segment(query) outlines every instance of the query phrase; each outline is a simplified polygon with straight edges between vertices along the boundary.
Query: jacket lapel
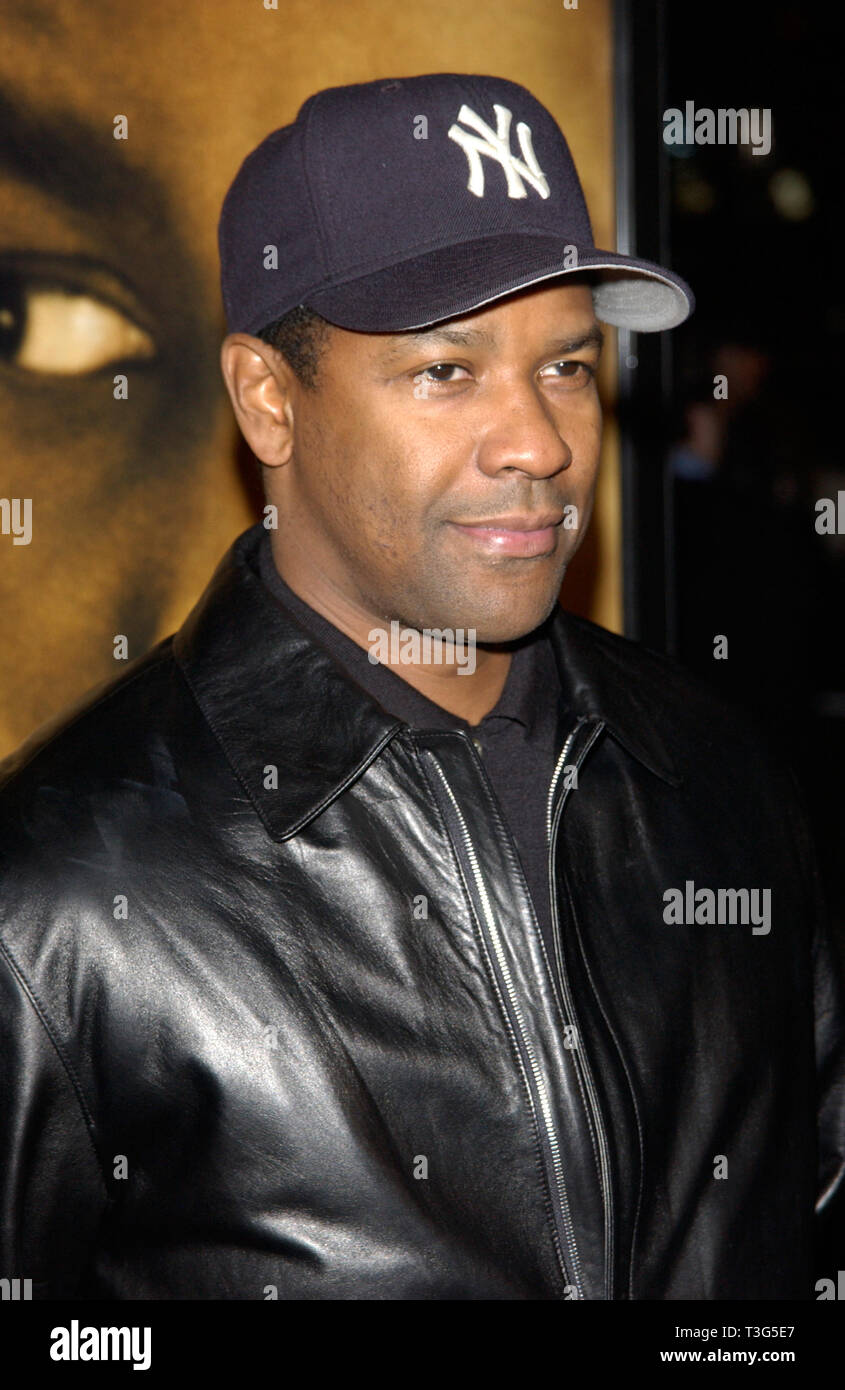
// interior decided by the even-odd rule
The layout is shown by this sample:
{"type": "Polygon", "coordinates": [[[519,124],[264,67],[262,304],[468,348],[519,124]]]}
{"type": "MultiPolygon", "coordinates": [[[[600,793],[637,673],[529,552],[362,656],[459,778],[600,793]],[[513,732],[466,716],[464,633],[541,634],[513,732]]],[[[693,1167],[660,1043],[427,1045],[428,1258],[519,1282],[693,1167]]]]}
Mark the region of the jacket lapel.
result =
{"type": "Polygon", "coordinates": [[[264,525],[258,523],[242,534],[223,558],[199,600],[174,638],[174,655],[207,722],[271,836],[279,841],[290,837],[360,775],[403,724],[385,712],[339,670],[333,659],[301,629],[267,590],[258,572],[256,554],[264,525]]]}

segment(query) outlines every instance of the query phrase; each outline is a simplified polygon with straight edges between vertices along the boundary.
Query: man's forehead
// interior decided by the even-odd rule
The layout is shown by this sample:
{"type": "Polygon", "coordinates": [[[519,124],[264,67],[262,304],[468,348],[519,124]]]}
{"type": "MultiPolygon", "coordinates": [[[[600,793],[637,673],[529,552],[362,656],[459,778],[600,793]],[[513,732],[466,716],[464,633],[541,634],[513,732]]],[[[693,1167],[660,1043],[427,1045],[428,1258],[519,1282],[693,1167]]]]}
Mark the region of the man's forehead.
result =
{"type": "MultiPolygon", "coordinates": [[[[446,344],[458,347],[495,349],[506,341],[506,335],[503,325],[489,321],[481,323],[466,319],[448,321],[417,330],[410,330],[394,334],[373,335],[383,340],[383,347],[378,354],[386,360],[391,360],[414,348],[424,348],[429,344],[446,344]]],[[[543,325],[534,324],[534,331],[544,346],[554,344],[555,350],[574,351],[590,347],[603,348],[604,334],[597,320],[589,311],[576,313],[556,315],[543,325]]]]}

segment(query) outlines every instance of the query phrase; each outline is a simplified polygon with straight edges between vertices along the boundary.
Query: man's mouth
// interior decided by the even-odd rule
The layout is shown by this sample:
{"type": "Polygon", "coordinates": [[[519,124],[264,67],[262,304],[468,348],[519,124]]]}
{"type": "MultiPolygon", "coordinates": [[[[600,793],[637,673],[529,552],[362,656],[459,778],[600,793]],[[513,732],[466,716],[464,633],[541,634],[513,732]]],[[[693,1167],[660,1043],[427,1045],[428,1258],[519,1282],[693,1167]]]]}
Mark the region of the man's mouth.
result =
{"type": "Polygon", "coordinates": [[[457,530],[465,535],[472,544],[490,553],[525,558],[549,555],[556,549],[558,528],[563,518],[561,513],[539,513],[532,515],[514,514],[500,517],[469,522],[451,523],[457,530]]]}

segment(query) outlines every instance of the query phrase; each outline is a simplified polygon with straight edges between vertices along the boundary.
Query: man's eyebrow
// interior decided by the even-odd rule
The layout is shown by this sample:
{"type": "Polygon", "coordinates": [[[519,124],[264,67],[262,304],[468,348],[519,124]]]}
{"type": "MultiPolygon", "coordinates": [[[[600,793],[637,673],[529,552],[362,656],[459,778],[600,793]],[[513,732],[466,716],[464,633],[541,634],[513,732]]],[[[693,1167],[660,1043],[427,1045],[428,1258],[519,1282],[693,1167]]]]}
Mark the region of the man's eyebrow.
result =
{"type": "Polygon", "coordinates": [[[594,323],[586,332],[570,338],[556,341],[553,347],[553,351],[565,354],[581,350],[586,347],[595,346],[600,352],[603,347],[605,340],[605,335],[598,323],[594,323]]]}
{"type": "Polygon", "coordinates": [[[390,336],[390,342],[384,354],[384,361],[392,361],[407,351],[416,348],[424,348],[430,344],[444,344],[454,346],[494,346],[494,337],[485,330],[477,329],[460,330],[455,328],[439,327],[435,325],[429,329],[403,332],[390,336]]]}
{"type": "MultiPolygon", "coordinates": [[[[391,336],[391,342],[383,355],[384,362],[390,362],[403,355],[406,351],[430,345],[434,348],[440,344],[471,347],[480,346],[495,347],[495,338],[485,330],[477,329],[462,330],[435,326],[427,330],[405,332],[391,336]]],[[[564,355],[594,345],[600,352],[604,343],[605,336],[598,323],[593,323],[586,332],[566,338],[553,340],[546,351],[564,355]]]]}
{"type": "Polygon", "coordinates": [[[159,180],[146,169],[129,163],[122,142],[80,118],[78,114],[66,108],[54,113],[39,113],[26,104],[26,95],[14,100],[0,90],[0,166],[28,183],[41,187],[78,212],[124,216],[127,205],[132,208],[132,219],[154,224],[160,218],[170,221],[167,196],[159,180]]]}

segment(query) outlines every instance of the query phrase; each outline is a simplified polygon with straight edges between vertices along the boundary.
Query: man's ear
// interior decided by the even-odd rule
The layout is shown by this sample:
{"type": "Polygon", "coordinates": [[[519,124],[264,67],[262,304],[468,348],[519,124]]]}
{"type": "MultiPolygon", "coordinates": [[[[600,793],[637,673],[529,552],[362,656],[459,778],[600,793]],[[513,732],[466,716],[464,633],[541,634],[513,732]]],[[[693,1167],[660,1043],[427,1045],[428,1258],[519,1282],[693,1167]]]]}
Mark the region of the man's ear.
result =
{"type": "Polygon", "coordinates": [[[220,362],[223,378],[233,406],[238,425],[256,457],[267,466],[277,466],[288,461],[293,451],[294,427],[293,397],[295,382],[293,372],[283,355],[275,348],[258,338],[242,333],[226,335],[221,346],[220,362]]]}

